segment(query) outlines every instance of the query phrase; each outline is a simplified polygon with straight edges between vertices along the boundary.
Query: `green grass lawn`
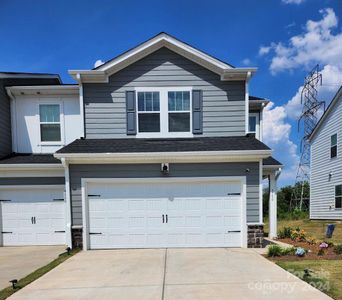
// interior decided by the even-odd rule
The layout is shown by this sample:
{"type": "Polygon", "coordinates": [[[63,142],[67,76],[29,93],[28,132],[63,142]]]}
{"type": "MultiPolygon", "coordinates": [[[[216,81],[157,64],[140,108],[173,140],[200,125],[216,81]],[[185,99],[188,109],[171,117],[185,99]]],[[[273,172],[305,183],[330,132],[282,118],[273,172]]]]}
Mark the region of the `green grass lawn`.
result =
{"type": "Polygon", "coordinates": [[[12,287],[8,287],[2,290],[0,290],[0,300],[3,300],[7,298],[19,290],[32,282],[45,274],[66,260],[81,250],[75,249],[71,251],[70,256],[66,253],[64,253],[48,264],[42,267],[31,273],[25,277],[19,280],[17,284],[17,287],[14,291],[12,287]]]}
{"type": "Polygon", "coordinates": [[[319,288],[325,293],[337,300],[342,300],[342,260],[305,260],[301,261],[281,261],[277,262],[278,265],[304,280],[310,283],[317,288],[319,288]],[[308,268],[313,271],[314,271],[310,277],[303,278],[304,269],[308,268]]]}
{"type": "MultiPolygon", "coordinates": [[[[342,243],[342,221],[322,221],[305,219],[303,220],[278,220],[278,230],[288,226],[293,227],[299,227],[305,230],[309,236],[312,236],[320,240],[325,240],[325,235],[326,225],[331,223],[336,225],[335,230],[333,236],[330,240],[335,243],[342,243]]],[[[268,232],[268,219],[265,223],[265,232],[268,232]]]]}

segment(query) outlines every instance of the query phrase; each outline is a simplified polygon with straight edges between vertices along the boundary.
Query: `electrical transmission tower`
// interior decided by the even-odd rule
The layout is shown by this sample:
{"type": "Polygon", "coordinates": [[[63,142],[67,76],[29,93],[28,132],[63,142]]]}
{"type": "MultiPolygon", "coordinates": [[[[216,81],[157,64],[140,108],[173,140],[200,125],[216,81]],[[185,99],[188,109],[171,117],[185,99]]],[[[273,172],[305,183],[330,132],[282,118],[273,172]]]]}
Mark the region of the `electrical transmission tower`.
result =
{"type": "Polygon", "coordinates": [[[318,121],[318,112],[322,107],[325,111],[325,101],[318,101],[318,86],[322,85],[322,75],[319,71],[319,65],[316,65],[304,79],[304,85],[301,94],[302,113],[298,121],[298,131],[300,128],[300,124],[303,123],[303,136],[301,142],[301,156],[297,171],[295,183],[291,198],[291,208],[294,206],[302,210],[304,204],[308,206],[309,202],[309,198],[304,195],[305,184],[310,182],[310,149],[309,138],[318,121]]]}

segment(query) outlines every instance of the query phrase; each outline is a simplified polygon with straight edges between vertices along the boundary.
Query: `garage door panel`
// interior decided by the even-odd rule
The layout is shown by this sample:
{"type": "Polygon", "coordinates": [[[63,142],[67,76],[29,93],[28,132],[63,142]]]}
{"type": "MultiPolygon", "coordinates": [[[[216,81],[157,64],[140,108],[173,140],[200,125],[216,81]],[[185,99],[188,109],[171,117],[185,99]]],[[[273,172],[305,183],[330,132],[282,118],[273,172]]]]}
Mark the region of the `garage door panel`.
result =
{"type": "Polygon", "coordinates": [[[52,245],[65,244],[65,202],[60,200],[64,198],[64,187],[56,188],[53,187],[44,189],[32,188],[27,189],[17,188],[2,190],[0,192],[0,198],[3,199],[5,198],[11,201],[0,203],[1,207],[1,219],[3,231],[10,232],[3,234],[3,243],[5,246],[28,245],[52,245]],[[59,233],[54,232],[59,230],[59,233]]]}
{"type": "Polygon", "coordinates": [[[170,247],[241,247],[241,186],[239,182],[234,183],[226,181],[212,183],[208,182],[195,182],[167,183],[155,183],[152,179],[150,183],[140,184],[101,184],[91,183],[87,185],[88,193],[102,195],[96,199],[89,196],[89,231],[103,233],[99,235],[90,235],[90,248],[94,249],[109,248],[135,248],[170,247]]]}

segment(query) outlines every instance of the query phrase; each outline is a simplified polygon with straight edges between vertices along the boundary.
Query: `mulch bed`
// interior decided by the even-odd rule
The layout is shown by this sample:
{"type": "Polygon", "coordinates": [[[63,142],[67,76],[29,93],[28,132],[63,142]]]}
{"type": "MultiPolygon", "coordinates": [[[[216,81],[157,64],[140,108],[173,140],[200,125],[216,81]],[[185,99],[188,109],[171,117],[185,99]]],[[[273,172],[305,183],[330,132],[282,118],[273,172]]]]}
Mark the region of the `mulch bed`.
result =
{"type": "Polygon", "coordinates": [[[303,257],[298,257],[295,255],[288,255],[277,257],[271,257],[268,259],[279,261],[283,261],[316,260],[340,260],[342,259],[342,255],[338,255],[334,253],[333,248],[332,246],[324,250],[324,254],[322,255],[318,255],[318,251],[320,250],[319,245],[319,243],[315,244],[310,244],[307,242],[298,242],[294,241],[289,238],[285,238],[287,239],[278,239],[278,241],[288,244],[292,245],[295,247],[300,247],[304,249],[310,251],[303,257]]]}

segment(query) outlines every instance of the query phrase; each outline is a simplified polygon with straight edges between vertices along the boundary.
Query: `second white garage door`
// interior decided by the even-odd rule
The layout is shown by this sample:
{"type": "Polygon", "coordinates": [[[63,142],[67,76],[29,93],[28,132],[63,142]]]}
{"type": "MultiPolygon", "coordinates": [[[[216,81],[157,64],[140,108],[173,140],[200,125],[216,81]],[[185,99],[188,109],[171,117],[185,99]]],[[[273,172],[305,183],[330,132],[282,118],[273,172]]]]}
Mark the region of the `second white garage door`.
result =
{"type": "Polygon", "coordinates": [[[169,181],[141,183],[88,183],[87,188],[89,211],[89,248],[94,249],[117,248],[149,248],[172,247],[242,247],[242,236],[241,232],[242,226],[242,191],[241,182],[230,182],[226,180],[217,182],[196,181],[192,180],[187,182],[185,178],[182,182],[173,182],[169,181]]]}

